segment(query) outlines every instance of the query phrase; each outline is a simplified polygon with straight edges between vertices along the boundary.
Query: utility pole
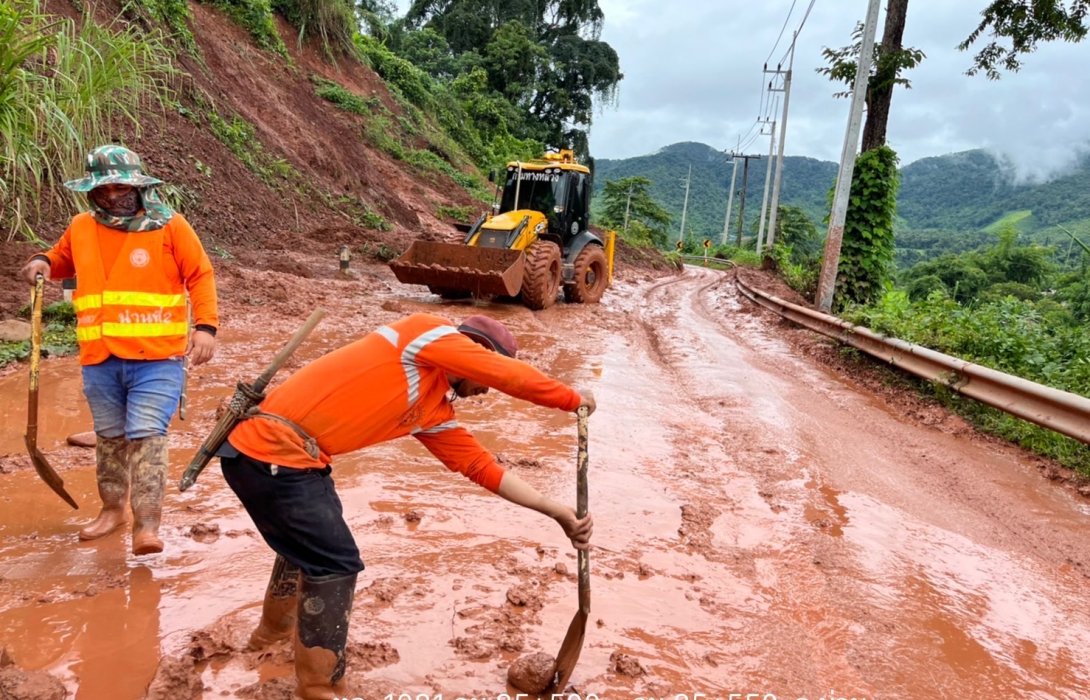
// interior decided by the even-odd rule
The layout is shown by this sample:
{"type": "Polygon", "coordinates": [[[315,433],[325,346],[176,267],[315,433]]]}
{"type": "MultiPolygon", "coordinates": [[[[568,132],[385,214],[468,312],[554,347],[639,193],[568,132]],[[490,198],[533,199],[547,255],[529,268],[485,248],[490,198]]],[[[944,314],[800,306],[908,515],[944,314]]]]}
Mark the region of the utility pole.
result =
{"type": "Polygon", "coordinates": [[[629,216],[631,200],[633,192],[633,188],[630,186],[628,193],[626,202],[626,206],[623,229],[623,233],[626,237],[628,230],[629,220],[629,216]]]}
{"type": "Polygon", "coordinates": [[[748,185],[748,179],[749,161],[752,159],[760,159],[761,155],[737,155],[736,157],[742,158],[744,162],[743,169],[743,179],[741,191],[740,211],[739,220],[738,232],[736,236],[736,246],[740,248],[742,245],[742,238],[744,230],[744,215],[746,194],[748,185]]]}
{"type": "Polygon", "coordinates": [[[729,233],[729,225],[731,217],[731,212],[735,188],[735,184],[739,163],[735,156],[734,152],[730,153],[733,165],[731,180],[724,226],[721,238],[721,245],[726,245],[729,233]]]}
{"type": "Polygon", "coordinates": [[[852,101],[832,208],[815,303],[819,312],[828,313],[831,309],[835,286],[851,184],[856,155],[858,149],[862,116],[869,79],[873,52],[873,47],[881,0],[869,0],[869,4],[853,88],[852,101]]]}
{"type": "Polygon", "coordinates": [[[766,175],[763,193],[759,223],[759,229],[756,244],[756,252],[759,257],[762,251],[762,245],[764,238],[766,217],[773,158],[773,150],[775,141],[776,127],[776,121],[766,118],[762,121],[770,126],[770,140],[768,161],[766,165],[766,175]]]}
{"type": "Polygon", "coordinates": [[[792,40],[787,71],[781,71],[779,65],[775,71],[768,71],[767,67],[763,70],[767,73],[782,74],[784,78],[783,87],[779,89],[769,87],[770,91],[775,92],[782,91],[784,95],[783,109],[780,121],[780,128],[778,152],[773,183],[772,199],[770,205],[767,246],[772,247],[775,241],[778,208],[781,188],[789,103],[794,53],[798,33],[796,31],[792,40]]]}
{"type": "Polygon", "coordinates": [[[678,240],[684,242],[686,240],[685,233],[685,224],[690,185],[691,177],[691,171],[692,167],[690,163],[688,175],[684,180],[685,186],[685,192],[681,222],[681,229],[678,240]]]}

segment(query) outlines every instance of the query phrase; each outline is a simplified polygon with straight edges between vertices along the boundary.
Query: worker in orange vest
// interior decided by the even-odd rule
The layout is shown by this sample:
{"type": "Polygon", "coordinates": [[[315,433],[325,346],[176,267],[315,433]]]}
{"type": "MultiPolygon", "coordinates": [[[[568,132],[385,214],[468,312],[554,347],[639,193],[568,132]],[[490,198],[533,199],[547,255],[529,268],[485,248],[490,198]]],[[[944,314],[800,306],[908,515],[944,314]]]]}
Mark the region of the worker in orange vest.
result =
{"type": "Polygon", "coordinates": [[[441,317],[416,313],[383,327],[306,365],[269,394],[256,411],[236,426],[220,454],[224,478],[242,502],[266,542],[277,554],[259,625],[249,640],[255,650],[293,635],[298,696],[314,700],[350,695],[344,681],[345,649],[357,575],[364,565],[333,485],[331,463],[336,456],[399,437],[412,435],[449,468],[509,501],[554,518],[577,549],[587,549],[592,532],[592,517],[578,518],[573,509],[544,496],[517,475],[501,467],[491,453],[455,420],[454,400],[486,393],[490,387],[542,406],[574,412],[583,405],[593,412],[596,401],[588,391],[579,392],[516,359],[518,341],[502,323],[484,315],[471,316],[456,326],[441,317]]]}
{"type": "Polygon", "coordinates": [[[46,253],[34,256],[21,271],[32,285],[39,274],[47,279],[76,277],[77,285],[72,301],[77,317],[77,334],[84,392],[91,410],[96,436],[96,477],[103,508],[97,518],[78,532],[81,540],[94,540],[114,531],[126,522],[126,501],[131,499],[133,517],[132,552],[139,555],[161,552],[164,546],[158,535],[168,459],[167,430],[183,388],[183,355],[195,367],[213,358],[218,321],[216,292],[212,265],[190,224],[161,200],[155,188],[163,182],[144,173],[139,155],[118,145],[97,147],[88,155],[86,177],[64,183],[68,189],[87,193],[91,210],[75,216],[58,242],[46,253]],[[192,305],[193,323],[191,331],[187,316],[187,292],[192,305]]]}

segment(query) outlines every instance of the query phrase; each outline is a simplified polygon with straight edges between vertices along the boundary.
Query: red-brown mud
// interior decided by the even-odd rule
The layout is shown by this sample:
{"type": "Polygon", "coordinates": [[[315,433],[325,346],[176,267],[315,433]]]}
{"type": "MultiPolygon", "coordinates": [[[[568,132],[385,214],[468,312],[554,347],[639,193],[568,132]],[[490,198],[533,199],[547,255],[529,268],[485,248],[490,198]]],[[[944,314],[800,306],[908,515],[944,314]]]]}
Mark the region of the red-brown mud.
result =
{"type": "MultiPolygon", "coordinates": [[[[1090,614],[1083,603],[1090,549],[1086,500],[1038,475],[1036,457],[978,434],[939,408],[914,409],[818,362],[796,331],[738,295],[728,274],[693,268],[669,277],[628,268],[599,306],[564,305],[536,313],[511,304],[445,303],[419,289],[402,286],[381,266],[358,267],[350,280],[333,276],[336,260],[300,254],[315,278],[232,267],[220,276],[224,323],[216,359],[191,375],[189,419],[174,425],[162,555],[135,558],[123,531],[93,543],[77,543],[75,530],[96,512],[92,451],[64,445],[66,435],[89,427],[75,358],[47,359],[43,367],[41,445],[82,508],[73,512],[38,480],[22,451],[23,366],[1,376],[0,632],[20,672],[49,672],[77,698],[203,697],[288,698],[292,691],[291,647],[284,642],[260,654],[243,650],[257,617],[272,558],[213,464],[190,491],[179,494],[173,486],[235,380],[253,377],[312,307],[330,312],[285,372],[399,315],[425,310],[457,320],[478,312],[494,314],[514,328],[527,360],[567,382],[594,390],[599,408],[590,421],[590,510],[597,519],[591,559],[592,620],[571,687],[583,697],[624,698],[759,693],[785,697],[1084,697],[1090,694],[1090,614]]],[[[531,653],[556,654],[576,605],[575,553],[554,522],[509,504],[446,470],[408,438],[337,459],[333,475],[367,566],[358,583],[348,654],[350,696],[377,698],[400,693],[492,698],[510,692],[506,672],[515,659],[531,653]]],[[[572,416],[492,394],[458,403],[459,418],[512,469],[551,496],[574,503],[576,430],[572,416]]]]}

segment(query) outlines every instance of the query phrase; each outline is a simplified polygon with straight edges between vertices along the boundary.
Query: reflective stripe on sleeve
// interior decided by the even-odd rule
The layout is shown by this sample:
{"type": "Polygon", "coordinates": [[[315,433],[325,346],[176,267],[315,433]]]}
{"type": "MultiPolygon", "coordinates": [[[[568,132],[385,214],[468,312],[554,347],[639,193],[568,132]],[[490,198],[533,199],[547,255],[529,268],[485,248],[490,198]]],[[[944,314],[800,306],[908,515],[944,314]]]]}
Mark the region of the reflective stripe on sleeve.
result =
{"type": "Polygon", "coordinates": [[[419,368],[416,362],[416,357],[428,344],[445,336],[458,333],[457,329],[452,326],[441,326],[432,329],[422,334],[409,343],[403,351],[401,361],[405,372],[408,389],[408,405],[413,407],[419,398],[420,384],[420,375],[419,368]]]}

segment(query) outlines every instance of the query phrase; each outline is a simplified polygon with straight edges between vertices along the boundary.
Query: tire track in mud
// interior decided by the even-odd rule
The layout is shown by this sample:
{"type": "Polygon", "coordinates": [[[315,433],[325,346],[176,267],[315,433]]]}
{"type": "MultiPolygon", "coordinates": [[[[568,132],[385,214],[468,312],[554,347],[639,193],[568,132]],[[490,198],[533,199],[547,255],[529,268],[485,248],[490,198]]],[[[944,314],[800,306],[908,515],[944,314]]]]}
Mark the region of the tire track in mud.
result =
{"type": "Polygon", "coordinates": [[[675,380],[678,397],[697,409],[684,411],[686,422],[674,421],[676,451],[687,455],[691,477],[683,495],[681,539],[708,561],[722,564],[730,574],[744,581],[762,601],[761,614],[748,619],[730,606],[708,600],[702,601],[721,618],[726,629],[734,628],[734,659],[749,672],[738,677],[738,691],[807,693],[836,681],[860,691],[868,689],[848,662],[844,639],[850,638],[851,620],[829,605],[828,582],[811,541],[814,535],[802,517],[809,494],[800,483],[805,479],[801,452],[790,435],[774,427],[785,411],[767,387],[782,381],[759,370],[764,362],[734,335],[724,332],[724,315],[711,307],[712,300],[722,297],[730,278],[727,274],[689,267],[681,276],[650,286],[640,323],[655,361],[675,380]]]}
{"type": "Polygon", "coordinates": [[[1088,640],[1090,621],[1067,602],[1083,586],[1073,571],[1085,547],[1070,538],[1086,515],[1019,463],[1019,450],[980,440],[961,439],[911,422],[849,382],[792,353],[776,317],[747,306],[729,284],[729,274],[688,267],[681,276],[648,287],[640,323],[653,359],[676,381],[678,398],[698,406],[703,416],[672,421],[676,449],[706,456],[705,480],[678,494],[686,524],[704,528],[708,512],[720,512],[706,528],[719,551],[705,557],[724,562],[769,602],[765,616],[740,628],[749,642],[738,651],[757,660],[751,682],[794,692],[819,688],[872,697],[917,697],[949,692],[961,697],[1006,697],[1016,688],[1046,687],[1083,697],[1090,692],[1088,665],[1070,663],[1071,654],[1088,640]],[[1026,624],[1023,608],[1033,609],[1063,630],[1056,634],[1043,624],[1026,624]],[[768,676],[767,661],[774,659],[780,674],[768,676]],[[755,493],[768,508],[753,507],[755,493]]]}

